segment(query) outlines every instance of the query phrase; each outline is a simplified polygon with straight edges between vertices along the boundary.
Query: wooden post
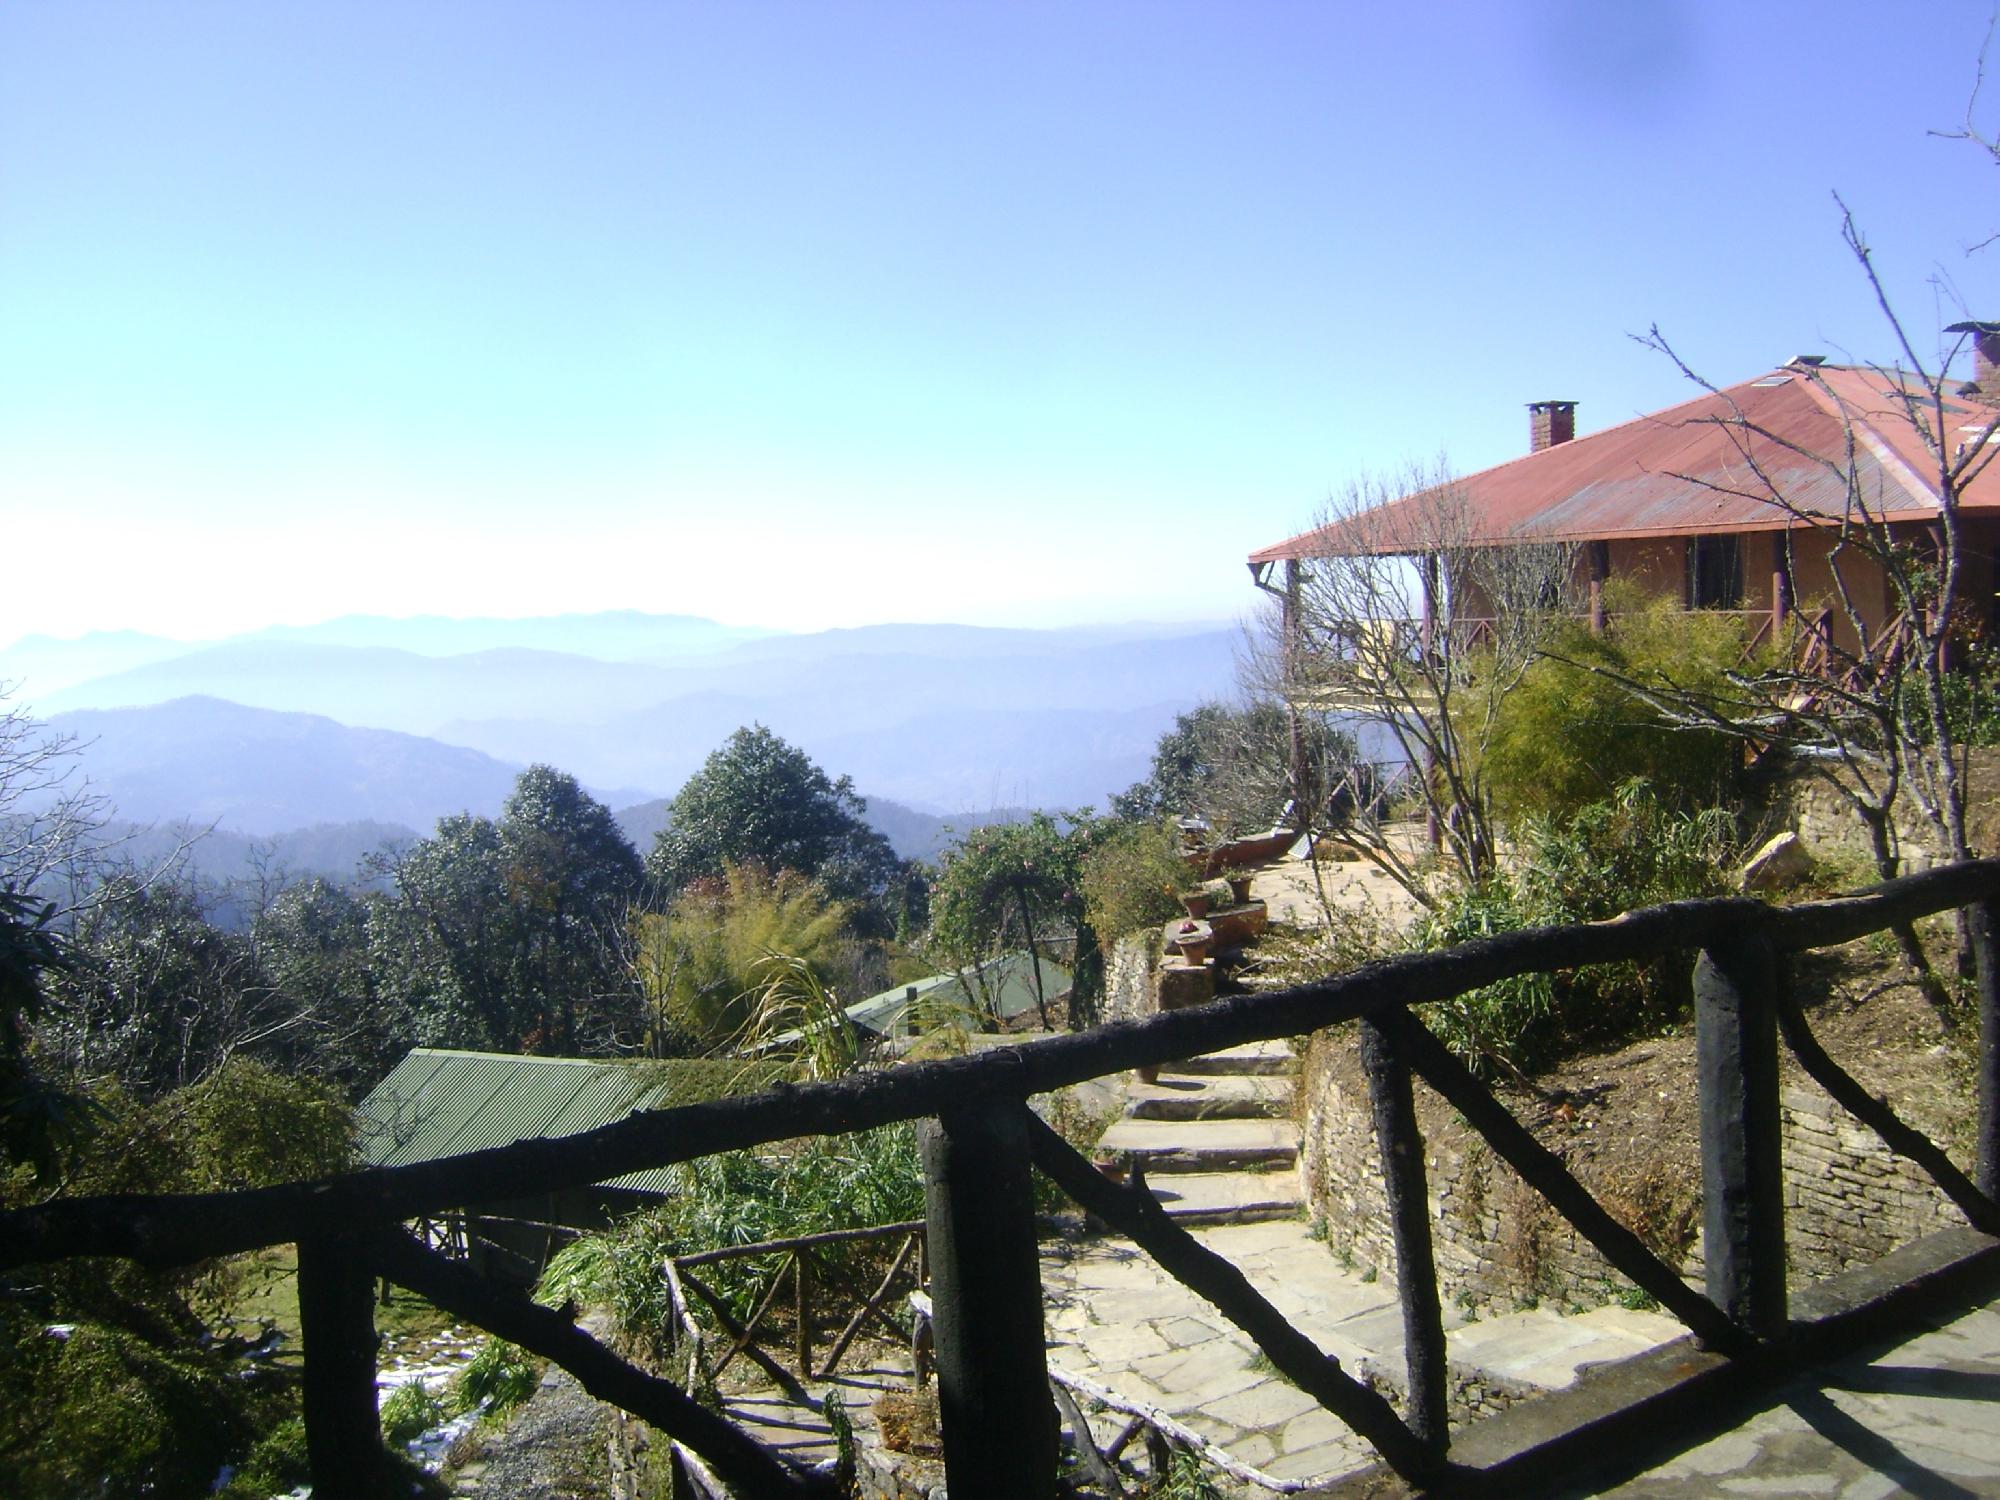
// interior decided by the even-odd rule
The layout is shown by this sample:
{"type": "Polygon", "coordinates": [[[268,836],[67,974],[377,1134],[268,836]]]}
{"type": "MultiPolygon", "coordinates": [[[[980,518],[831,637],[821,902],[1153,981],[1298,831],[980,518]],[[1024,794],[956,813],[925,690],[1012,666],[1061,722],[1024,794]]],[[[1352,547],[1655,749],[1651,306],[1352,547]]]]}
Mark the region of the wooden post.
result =
{"type": "Polygon", "coordinates": [[[1589,575],[1588,588],[1589,610],[1589,629],[1594,634],[1602,634],[1606,627],[1606,615],[1603,595],[1604,585],[1608,577],[1609,561],[1608,542],[1594,541],[1587,544],[1589,575]]]}
{"type": "Polygon", "coordinates": [[[1360,1057],[1368,1079],[1374,1128],[1382,1159],[1386,1199],[1394,1238],[1397,1283],[1404,1325],[1408,1424],[1429,1458],[1442,1459],[1448,1443],[1448,1379],[1444,1335],[1434,1259],[1422,1139],[1415,1117],[1409,1064],[1399,1034],[1408,1017],[1398,1012],[1360,1022],[1360,1057]]]}
{"type": "Polygon", "coordinates": [[[1789,540],[1784,533],[1773,534],[1774,560],[1772,579],[1772,625],[1774,639],[1780,638],[1792,610],[1792,582],[1789,551],[1789,540]]]}
{"type": "Polygon", "coordinates": [[[1291,798],[1296,830],[1302,834],[1310,829],[1320,809],[1307,803],[1318,795],[1319,789],[1308,787],[1308,759],[1305,732],[1297,706],[1303,673],[1302,619],[1301,615],[1302,573],[1298,559],[1287,559],[1282,609],[1283,661],[1291,798]]]}
{"type": "Polygon", "coordinates": [[[808,1251],[801,1247],[794,1250],[795,1290],[795,1350],[800,1379],[808,1382],[812,1377],[811,1305],[809,1287],[808,1251]]]}
{"type": "Polygon", "coordinates": [[[377,1337],[373,1320],[374,1277],[357,1241],[343,1234],[298,1243],[298,1295],[303,1344],[302,1396],[313,1492],[321,1500],[374,1500],[387,1490],[387,1456],[381,1436],[376,1390],[377,1337]]]}
{"type": "Polygon", "coordinates": [[[1424,661],[1429,662],[1433,654],[1440,589],[1439,560],[1436,554],[1425,554],[1419,564],[1421,587],[1420,647],[1424,661]]]}
{"type": "Polygon", "coordinates": [[[959,1110],[920,1124],[919,1141],[925,1180],[938,1394],[947,1482],[954,1500],[1054,1500],[1059,1427],[1048,1381],[1042,1299],[1026,1131],[1014,1109],[1004,1106],[959,1110]]]}
{"type": "Polygon", "coordinates": [[[1969,913],[1979,1007],[1978,1069],[1977,1090],[1978,1104],[1975,1181],[1980,1190],[1990,1198],[2000,1199],[2000,900],[1973,904],[1969,913]]]}
{"type": "Polygon", "coordinates": [[[1775,950],[1762,936],[1744,933],[1706,948],[1696,965],[1695,984],[1707,1290],[1711,1301],[1749,1334],[1766,1340],[1784,1331],[1787,1313],[1776,1015],[1776,999],[1782,979],[1775,950]]]}

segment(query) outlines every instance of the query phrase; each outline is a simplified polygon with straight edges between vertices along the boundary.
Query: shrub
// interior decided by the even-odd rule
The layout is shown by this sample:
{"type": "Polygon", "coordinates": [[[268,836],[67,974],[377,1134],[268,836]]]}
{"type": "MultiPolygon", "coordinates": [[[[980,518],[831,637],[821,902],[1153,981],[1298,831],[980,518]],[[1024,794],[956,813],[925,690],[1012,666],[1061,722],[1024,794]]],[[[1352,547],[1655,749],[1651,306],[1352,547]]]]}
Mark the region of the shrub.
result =
{"type": "MultiPolygon", "coordinates": [[[[454,1388],[456,1404],[461,1411],[482,1408],[489,1413],[503,1412],[525,1401],[539,1385],[540,1373],[536,1365],[517,1347],[497,1339],[488,1339],[458,1374],[454,1388]]],[[[436,1423],[426,1423],[419,1432],[436,1423]]]]}
{"type": "MultiPolygon", "coordinates": [[[[0,1278],[0,1465],[23,1495],[205,1494],[219,1467],[249,1451],[257,1432],[282,1419],[290,1393],[277,1390],[271,1370],[245,1362],[223,1314],[243,1262],[213,1262],[159,1272],[125,1260],[67,1260],[36,1267],[31,1279],[0,1278]],[[44,1333],[50,1325],[69,1329],[65,1338],[44,1333]]],[[[334,1171],[351,1161],[351,1118],[330,1090],[236,1059],[203,1082],[139,1105],[110,1088],[98,1095],[97,1130],[69,1163],[69,1190],[75,1193],[180,1192],[251,1186],[334,1171]]],[[[12,1207],[22,1182],[0,1176],[0,1200],[12,1207]]]]}
{"type": "MultiPolygon", "coordinates": [[[[924,1197],[913,1129],[903,1124],[842,1137],[816,1137],[787,1150],[721,1153],[674,1166],[672,1195],[656,1212],[635,1217],[607,1234],[580,1238],[553,1256],[539,1291],[542,1301],[611,1305],[627,1340],[656,1354],[673,1323],[660,1265],[664,1258],[703,1250],[789,1238],[819,1231],[902,1222],[924,1216],[924,1197]]],[[[758,1291],[780,1264],[776,1256],[726,1260],[703,1268],[702,1280],[720,1295],[739,1319],[749,1314],[758,1291]]],[[[827,1247],[818,1253],[831,1266],[842,1255],[858,1266],[872,1253],[873,1246],[827,1247]]]]}
{"type": "Polygon", "coordinates": [[[830,898],[813,880],[787,869],[773,874],[754,864],[729,864],[720,877],[698,881],[679,892],[669,913],[639,918],[637,969],[652,1018],[656,1050],[667,1050],[673,1043],[691,1043],[698,1049],[722,1049],[741,1037],[751,1018],[760,967],[773,952],[799,959],[822,983],[846,983],[859,969],[860,951],[852,929],[857,906],[830,898]]]}
{"type": "Polygon", "coordinates": [[[1107,949],[1125,935],[1169,920],[1181,913],[1180,894],[1193,886],[1192,875],[1180,849],[1178,836],[1166,822],[1152,821],[1119,828],[1084,859],[1080,881],[1088,921],[1107,949]]]}
{"type": "Polygon", "coordinates": [[[196,1348],[185,1352],[161,1348],[127,1331],[92,1323],[77,1324],[62,1338],[15,1322],[9,1385],[16,1388],[0,1405],[0,1470],[12,1476],[9,1493],[27,1497],[100,1496],[109,1499],[204,1494],[221,1465],[250,1444],[250,1416],[222,1361],[196,1348]]]}
{"type": "Polygon", "coordinates": [[[449,1414],[443,1402],[432,1394],[423,1380],[417,1379],[398,1385],[382,1404],[380,1414],[383,1436],[393,1446],[404,1446],[446,1421],[449,1414]]]}
{"type": "Polygon", "coordinates": [[[302,1417],[293,1416],[277,1424],[260,1439],[227,1484],[217,1493],[221,1500],[265,1500],[305,1484],[311,1476],[305,1424],[302,1417]]]}
{"type": "Polygon", "coordinates": [[[1672,726],[1627,683],[1673,687],[1719,703],[1730,693],[1726,673],[1740,664],[1744,651],[1743,625],[1734,615],[1685,611],[1658,604],[1621,613],[1602,636],[1573,625],[1564,627],[1500,702],[1482,770],[1501,821],[1517,825],[1530,817],[1559,818],[1612,795],[1631,779],[1647,780],[1656,798],[1677,812],[1719,805],[1727,797],[1737,760],[1737,742],[1719,731],[1672,726]]]}
{"type": "MultiPolygon", "coordinates": [[[[1523,827],[1519,867],[1457,897],[1413,928],[1415,946],[1430,949],[1532,926],[1603,920],[1639,906],[1719,894],[1728,888],[1727,872],[1735,851],[1734,820],[1718,809],[1683,815],[1662,806],[1647,783],[1633,780],[1608,800],[1584,806],[1566,820],[1531,819],[1523,827]]],[[[1425,1019],[1448,1045],[1478,1071],[1530,1071],[1583,1044],[1612,1044],[1670,1026],[1688,1010],[1691,954],[1673,953],[1645,963],[1621,963],[1522,976],[1428,1007],[1425,1019]]]]}

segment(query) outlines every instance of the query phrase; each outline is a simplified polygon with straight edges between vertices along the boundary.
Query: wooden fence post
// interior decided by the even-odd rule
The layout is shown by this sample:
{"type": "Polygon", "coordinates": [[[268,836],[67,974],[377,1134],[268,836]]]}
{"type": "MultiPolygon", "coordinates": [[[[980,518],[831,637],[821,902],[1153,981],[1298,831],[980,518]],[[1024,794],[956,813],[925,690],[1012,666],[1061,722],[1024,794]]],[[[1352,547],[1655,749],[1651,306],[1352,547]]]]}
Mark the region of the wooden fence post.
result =
{"type": "Polygon", "coordinates": [[[1369,1086],[1373,1123],[1383,1165],[1385,1192],[1394,1239],[1397,1282],[1404,1326],[1408,1424],[1430,1458],[1442,1459],[1448,1445],[1448,1375],[1421,1139],[1414,1111],[1410,1066],[1400,1039],[1400,1027],[1412,1023],[1404,1012],[1361,1020],[1360,1055],[1369,1086]]]}
{"type": "Polygon", "coordinates": [[[1979,1005],[1978,1066],[1977,1094],[1978,1100],[1975,1183],[1990,1198],[2000,1199],[2000,901],[1975,902],[1969,912],[1979,1005]]]}
{"type": "Polygon", "coordinates": [[[387,1455],[381,1435],[376,1390],[377,1337],[373,1318],[374,1273],[356,1237],[331,1234],[297,1243],[299,1305],[303,1346],[302,1398],[313,1492],[321,1500],[376,1500],[387,1488],[387,1455]]]}
{"type": "Polygon", "coordinates": [[[1773,1338],[1784,1330],[1787,1314],[1776,1002],[1783,979],[1775,950],[1765,937],[1742,931],[1703,950],[1693,975],[1696,1009],[1707,1293],[1716,1306],[1754,1337],[1773,1338]]]}
{"type": "Polygon", "coordinates": [[[1055,1492],[1058,1428],[1046,1364],[1042,1295],[1026,1132],[1014,1105],[955,1111],[918,1126],[927,1201],[927,1236],[942,1439],[948,1484],[954,1500],[1051,1500],[1055,1492]]]}
{"type": "Polygon", "coordinates": [[[804,1382],[812,1380],[811,1279],[808,1264],[809,1251],[800,1246],[794,1253],[795,1351],[800,1380],[804,1382]]]}

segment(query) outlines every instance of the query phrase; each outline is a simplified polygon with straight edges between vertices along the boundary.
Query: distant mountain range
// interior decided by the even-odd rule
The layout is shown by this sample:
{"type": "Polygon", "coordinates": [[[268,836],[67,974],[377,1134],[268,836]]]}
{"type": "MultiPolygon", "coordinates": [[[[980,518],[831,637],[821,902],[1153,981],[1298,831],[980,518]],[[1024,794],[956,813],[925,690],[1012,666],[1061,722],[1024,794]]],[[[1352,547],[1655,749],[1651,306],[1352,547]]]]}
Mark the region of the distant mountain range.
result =
{"type": "Polygon", "coordinates": [[[212,823],[238,834],[263,837],[317,824],[367,822],[427,830],[444,814],[461,811],[497,814],[520,769],[466,748],[392,731],[352,728],[321,716],[256,709],[210,697],[190,697],[146,708],[80,711],[52,716],[49,728],[78,739],[82,768],[95,788],[114,802],[120,818],[137,823],[212,823]]]}
{"type": "Polygon", "coordinates": [[[0,652],[0,680],[60,730],[90,742],[84,768],[134,822],[216,822],[224,831],[259,836],[358,822],[426,832],[446,811],[496,812],[520,766],[542,761],[573,773],[611,806],[635,809],[672,793],[736,727],[760,721],[804,749],[832,775],[850,775],[904,852],[935,852],[940,824],[990,821],[1004,809],[1090,806],[1143,775],[1158,737],[1181,711],[1232,688],[1237,632],[1219,627],[1139,625],[1039,631],[944,625],[885,625],[804,635],[763,632],[687,617],[620,612],[512,621],[358,617],[195,644],[117,631],[68,641],[29,636],[0,652]]]}
{"type": "MultiPolygon", "coordinates": [[[[150,708],[78,712],[48,720],[52,731],[76,735],[91,788],[115,807],[116,817],[105,831],[118,859],[148,869],[178,855],[187,874],[214,884],[256,880],[260,869],[274,876],[318,875],[353,885],[367,856],[427,835],[440,817],[459,812],[496,815],[520,768],[465,749],[398,733],[347,728],[321,717],[248,708],[214,699],[190,698],[150,708]]],[[[1024,808],[986,808],[943,816],[918,811],[885,798],[870,798],[865,816],[904,858],[934,859],[956,834],[979,824],[1019,819],[1024,808]]],[[[643,854],[668,822],[668,798],[628,803],[629,793],[601,793],[634,846],[643,854]]]]}
{"type": "Polygon", "coordinates": [[[700,617],[612,611],[521,619],[349,616],[309,626],[274,626],[213,641],[186,641],[131,631],[90,632],[71,639],[29,634],[0,650],[0,683],[20,683],[30,699],[41,703],[64,688],[219,646],[267,643],[387,648],[423,656],[449,656],[512,648],[582,656],[604,661],[669,662],[774,635],[766,629],[726,626],[700,617]]]}

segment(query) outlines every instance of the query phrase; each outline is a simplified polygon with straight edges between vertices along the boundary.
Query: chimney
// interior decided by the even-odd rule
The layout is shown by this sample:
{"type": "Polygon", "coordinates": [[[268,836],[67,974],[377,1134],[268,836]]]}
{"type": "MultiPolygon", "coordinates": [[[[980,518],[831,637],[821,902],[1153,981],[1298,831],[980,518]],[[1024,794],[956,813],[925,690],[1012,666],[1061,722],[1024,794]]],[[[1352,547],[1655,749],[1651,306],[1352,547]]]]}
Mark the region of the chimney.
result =
{"type": "Polygon", "coordinates": [[[2000,322],[1968,321],[1948,325],[1946,332],[1972,335],[1973,365],[1972,384],[1976,386],[1981,397],[1988,401],[2000,400],[2000,322]]]}
{"type": "Polygon", "coordinates": [[[1575,435],[1575,401],[1547,400],[1528,403],[1531,427],[1531,453],[1540,452],[1553,446],[1571,441],[1575,435]]]}

